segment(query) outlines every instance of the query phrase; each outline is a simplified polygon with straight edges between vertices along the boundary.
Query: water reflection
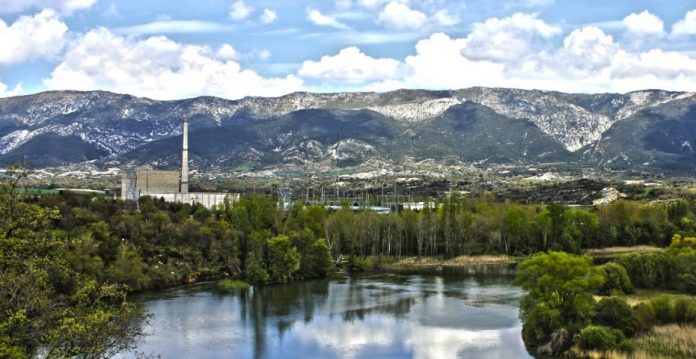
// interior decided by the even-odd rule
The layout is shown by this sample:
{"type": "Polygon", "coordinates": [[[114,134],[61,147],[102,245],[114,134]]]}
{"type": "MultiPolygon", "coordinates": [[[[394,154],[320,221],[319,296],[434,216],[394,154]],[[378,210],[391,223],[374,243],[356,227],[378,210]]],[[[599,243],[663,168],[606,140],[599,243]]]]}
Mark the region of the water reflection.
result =
{"type": "Polygon", "coordinates": [[[147,295],[142,298],[154,318],[146,329],[149,334],[139,345],[138,352],[159,354],[164,358],[194,357],[199,358],[359,358],[365,357],[396,358],[408,357],[419,358],[489,358],[528,357],[521,339],[517,305],[522,292],[510,284],[511,277],[500,274],[479,276],[446,273],[437,275],[390,274],[347,277],[332,280],[312,281],[265,287],[256,287],[231,295],[215,294],[213,285],[207,284],[147,295]]]}

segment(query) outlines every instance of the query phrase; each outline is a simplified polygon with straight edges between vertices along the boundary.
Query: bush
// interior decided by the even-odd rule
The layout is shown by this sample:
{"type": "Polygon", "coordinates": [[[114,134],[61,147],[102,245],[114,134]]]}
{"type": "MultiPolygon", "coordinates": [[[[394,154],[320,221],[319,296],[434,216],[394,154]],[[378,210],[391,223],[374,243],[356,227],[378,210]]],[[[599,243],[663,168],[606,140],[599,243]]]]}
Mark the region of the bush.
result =
{"type": "Polygon", "coordinates": [[[614,262],[609,262],[601,267],[605,280],[599,291],[602,295],[610,295],[627,294],[633,292],[633,286],[625,268],[619,264],[614,262]]]}
{"type": "Polygon", "coordinates": [[[264,283],[269,280],[269,276],[263,267],[262,264],[255,254],[255,252],[251,251],[247,258],[244,272],[247,280],[253,283],[264,283]]]}
{"type": "Polygon", "coordinates": [[[220,291],[226,292],[231,293],[229,292],[234,292],[239,290],[248,289],[250,285],[247,283],[243,281],[239,280],[233,280],[225,279],[227,280],[220,281],[217,286],[220,291]]]}
{"type": "Polygon", "coordinates": [[[656,320],[655,317],[655,312],[652,305],[648,302],[644,302],[636,305],[633,309],[634,314],[636,319],[636,331],[640,333],[644,333],[649,331],[654,325],[656,320]]]}
{"type": "Polygon", "coordinates": [[[634,253],[621,256],[617,259],[617,263],[624,267],[629,277],[632,284],[637,287],[649,289],[658,288],[670,288],[674,283],[674,263],[673,256],[665,252],[647,252],[643,253],[634,253]]]}
{"type": "Polygon", "coordinates": [[[670,298],[666,295],[661,295],[650,300],[650,304],[654,311],[655,316],[655,320],[657,323],[664,324],[672,323],[674,321],[673,310],[672,304],[670,298]]]}
{"type": "Polygon", "coordinates": [[[674,260],[674,263],[676,276],[676,280],[674,284],[674,288],[685,293],[696,294],[696,250],[688,248],[677,250],[669,250],[674,260]]]}
{"type": "Polygon", "coordinates": [[[620,330],[610,328],[605,326],[589,325],[581,330],[581,331],[573,337],[575,342],[582,350],[594,350],[607,351],[619,349],[625,338],[623,334],[620,330]]]}
{"type": "Polygon", "coordinates": [[[350,261],[350,270],[355,271],[367,271],[375,269],[376,265],[372,257],[365,257],[351,256],[350,261]]]}
{"type": "Polygon", "coordinates": [[[596,307],[596,313],[593,321],[597,324],[610,327],[621,330],[623,334],[629,337],[633,336],[635,334],[638,320],[632,309],[623,299],[615,297],[608,298],[603,298],[596,307]]]}

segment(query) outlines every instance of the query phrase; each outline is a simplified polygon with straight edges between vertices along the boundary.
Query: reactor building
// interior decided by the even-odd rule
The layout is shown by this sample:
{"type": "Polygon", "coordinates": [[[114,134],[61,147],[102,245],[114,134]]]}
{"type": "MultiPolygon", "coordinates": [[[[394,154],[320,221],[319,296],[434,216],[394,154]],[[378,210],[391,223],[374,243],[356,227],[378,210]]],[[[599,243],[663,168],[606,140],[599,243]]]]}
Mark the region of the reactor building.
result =
{"type": "Polygon", "coordinates": [[[239,194],[231,193],[221,193],[189,192],[188,143],[188,119],[184,119],[182,133],[182,156],[181,171],[173,171],[142,169],[131,169],[123,171],[121,185],[121,199],[126,200],[137,200],[141,197],[148,196],[155,198],[162,198],[168,202],[200,204],[207,208],[223,204],[227,201],[234,202],[239,199],[239,194]]]}

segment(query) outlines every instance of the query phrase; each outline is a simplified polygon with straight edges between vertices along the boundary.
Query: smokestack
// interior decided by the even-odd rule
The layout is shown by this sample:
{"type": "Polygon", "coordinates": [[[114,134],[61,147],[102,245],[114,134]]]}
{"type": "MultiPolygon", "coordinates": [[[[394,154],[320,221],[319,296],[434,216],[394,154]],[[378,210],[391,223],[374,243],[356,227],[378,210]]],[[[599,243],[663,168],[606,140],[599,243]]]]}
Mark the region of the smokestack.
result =
{"type": "Polygon", "coordinates": [[[182,152],[181,179],[180,184],[180,193],[188,193],[189,188],[188,185],[188,175],[189,171],[188,166],[188,125],[189,123],[187,118],[185,118],[183,124],[183,128],[182,133],[183,135],[182,152]]]}

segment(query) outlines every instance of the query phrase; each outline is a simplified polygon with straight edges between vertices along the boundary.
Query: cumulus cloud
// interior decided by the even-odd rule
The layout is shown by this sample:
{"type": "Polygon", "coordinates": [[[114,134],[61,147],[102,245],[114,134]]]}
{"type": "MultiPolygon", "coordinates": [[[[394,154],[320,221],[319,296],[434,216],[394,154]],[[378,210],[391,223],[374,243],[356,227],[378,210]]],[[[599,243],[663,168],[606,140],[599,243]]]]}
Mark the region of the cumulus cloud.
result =
{"type": "Polygon", "coordinates": [[[274,11],[270,9],[264,9],[263,12],[260,17],[260,21],[265,24],[269,24],[274,22],[277,18],[277,13],[274,11]]]}
{"type": "MultiPolygon", "coordinates": [[[[475,25],[466,37],[454,38],[442,33],[436,33],[416,43],[415,52],[401,60],[393,59],[380,68],[374,62],[379,60],[366,55],[356,48],[348,48],[333,56],[327,56],[316,62],[307,62],[298,73],[300,77],[325,80],[321,89],[339,89],[345,86],[358,90],[388,91],[403,88],[452,89],[476,86],[505,87],[554,90],[570,92],[624,92],[652,88],[672,90],[691,91],[696,87],[696,59],[686,53],[656,49],[642,50],[617,41],[598,27],[590,26],[574,29],[565,35],[560,48],[552,39],[561,34],[560,28],[547,23],[530,14],[515,14],[509,17],[489,20],[475,25]],[[377,68],[382,69],[369,72],[360,71],[377,68]]],[[[658,34],[661,26],[653,20],[652,25],[642,29],[644,34],[658,34]]],[[[637,14],[639,18],[629,17],[625,26],[627,32],[636,19],[648,20],[649,16],[637,14]]]]}
{"type": "Polygon", "coordinates": [[[21,84],[21,83],[16,85],[13,89],[9,89],[7,85],[1,82],[0,83],[0,98],[6,97],[17,96],[23,94],[23,90],[21,84]]]}
{"type": "Polygon", "coordinates": [[[449,13],[448,9],[444,9],[436,12],[432,17],[435,23],[442,26],[452,26],[458,24],[460,20],[458,16],[449,13]]]}
{"type": "Polygon", "coordinates": [[[46,9],[33,16],[21,16],[14,23],[8,25],[0,19],[0,63],[0,67],[8,65],[36,59],[45,59],[55,57],[63,48],[66,41],[68,26],[60,19],[55,11],[46,9]]]}
{"type": "Polygon", "coordinates": [[[631,46],[636,47],[640,47],[660,39],[665,35],[664,24],[662,20],[658,17],[646,10],[639,13],[632,13],[624,18],[622,22],[625,29],[624,38],[625,42],[631,46]]]}
{"type": "Polygon", "coordinates": [[[517,61],[528,55],[533,54],[537,47],[543,45],[544,41],[560,33],[560,28],[550,25],[539,19],[534,14],[516,13],[509,17],[503,18],[491,18],[482,23],[474,23],[472,32],[466,37],[466,44],[462,50],[465,56],[471,59],[504,62],[517,61]]]}
{"type": "Polygon", "coordinates": [[[0,0],[0,13],[12,13],[21,12],[28,9],[45,9],[47,8],[59,11],[63,14],[70,15],[76,11],[91,8],[98,0],[0,0]]]}
{"type": "Polygon", "coordinates": [[[424,13],[410,8],[408,4],[400,1],[391,1],[381,11],[378,16],[377,22],[386,26],[387,27],[395,29],[419,29],[427,22],[428,18],[424,13]]]}
{"type": "Polygon", "coordinates": [[[216,52],[216,56],[218,59],[225,60],[235,60],[239,58],[239,54],[235,48],[229,44],[222,44],[218,49],[216,52]]]}
{"type": "Polygon", "coordinates": [[[344,82],[351,84],[355,84],[395,77],[398,73],[400,69],[400,64],[397,60],[385,58],[377,59],[364,54],[361,50],[356,47],[349,47],[343,49],[337,54],[333,56],[324,56],[318,61],[305,61],[298,72],[301,77],[344,82]]]}
{"type": "Polygon", "coordinates": [[[253,13],[254,9],[253,7],[246,4],[243,0],[239,0],[232,4],[230,8],[229,14],[229,18],[238,21],[243,20],[249,17],[253,13]]]}
{"type": "Polygon", "coordinates": [[[187,45],[173,41],[163,36],[151,37],[144,39],[119,36],[102,27],[86,33],[69,48],[63,60],[43,82],[47,89],[107,90],[160,99],[173,99],[205,95],[219,96],[233,99],[251,95],[271,96],[284,94],[302,89],[303,81],[294,75],[289,75],[283,78],[270,78],[264,77],[251,70],[242,68],[240,64],[227,58],[234,55],[230,48],[223,47],[216,52],[205,46],[187,45]]]}
{"type": "Polygon", "coordinates": [[[351,28],[343,23],[339,21],[334,17],[329,16],[322,13],[316,9],[308,9],[307,14],[307,19],[314,24],[318,26],[323,26],[332,27],[343,30],[347,30],[351,28]]]}
{"type": "Polygon", "coordinates": [[[562,60],[560,66],[567,66],[581,73],[585,74],[599,71],[611,64],[613,58],[619,50],[612,37],[596,27],[590,26],[572,31],[564,40],[563,44],[563,48],[560,52],[562,55],[562,60]]]}
{"type": "Polygon", "coordinates": [[[680,20],[673,25],[671,35],[678,37],[692,35],[696,34],[696,9],[686,12],[684,19],[680,20]]]}

